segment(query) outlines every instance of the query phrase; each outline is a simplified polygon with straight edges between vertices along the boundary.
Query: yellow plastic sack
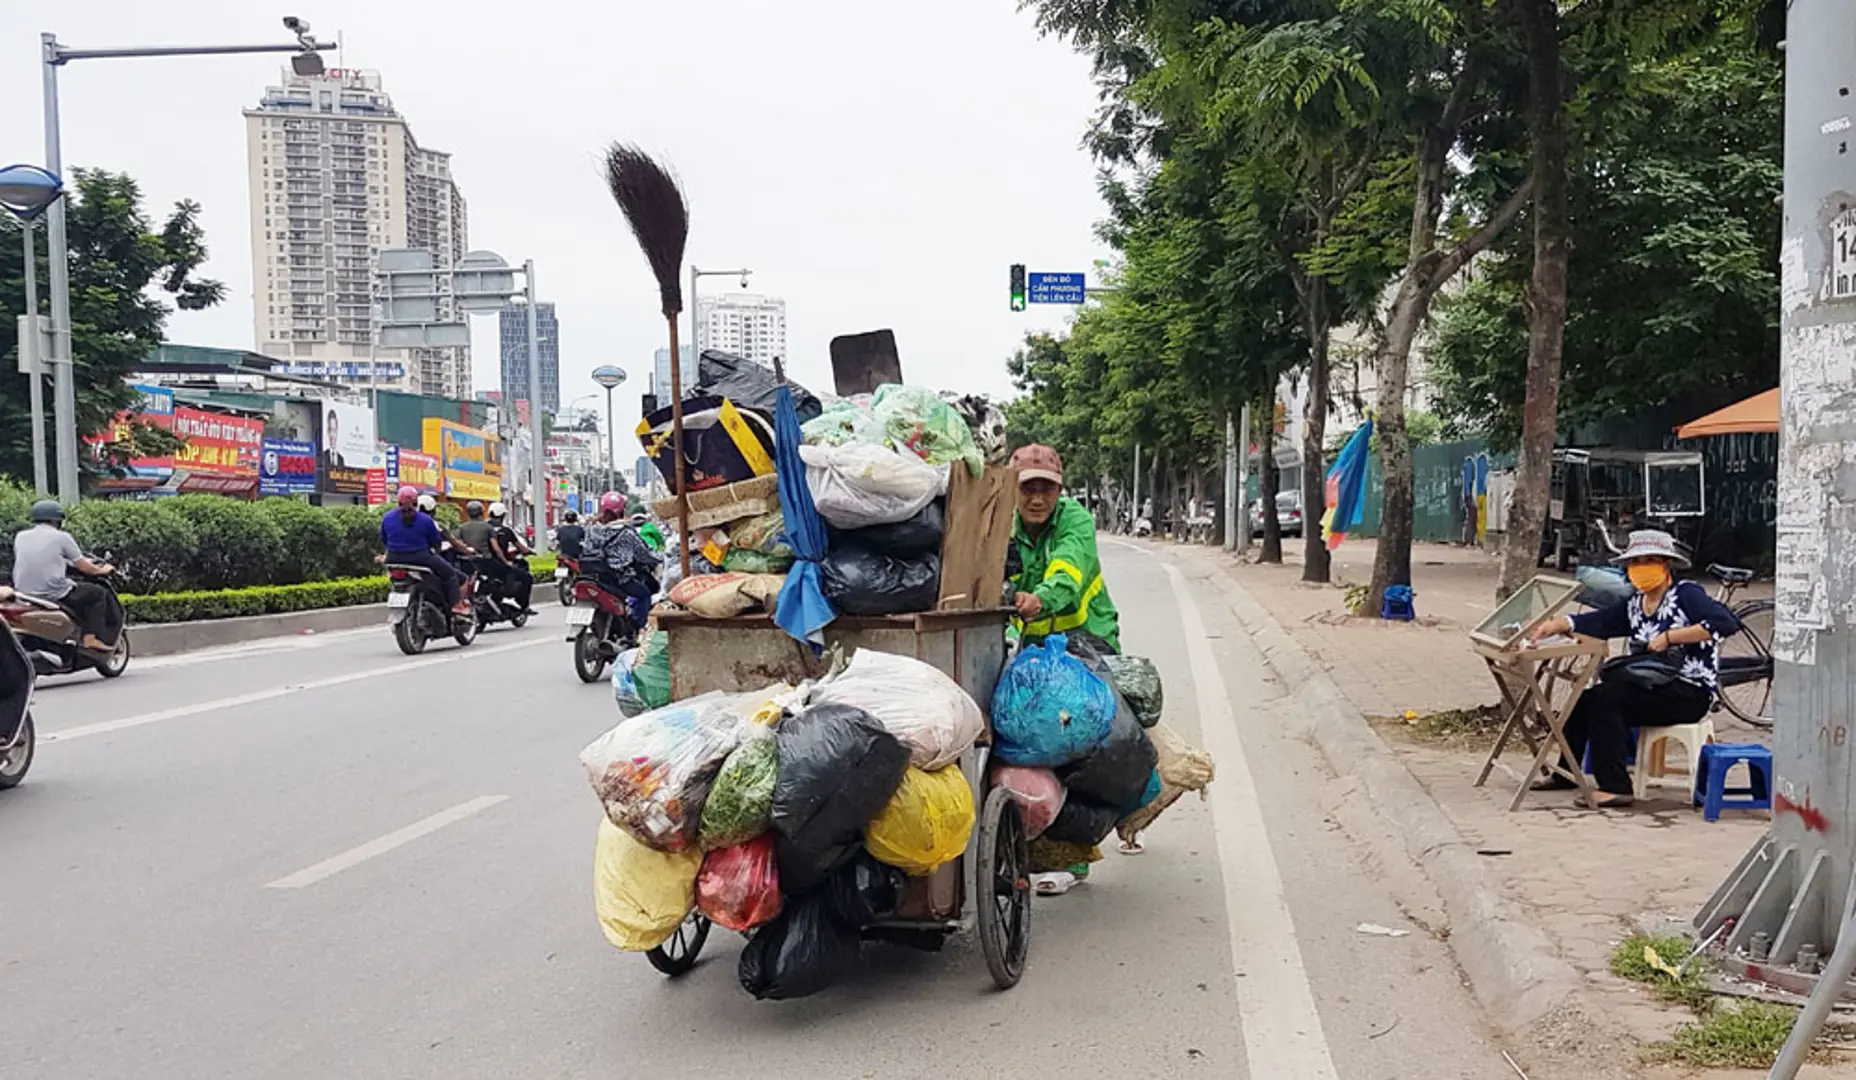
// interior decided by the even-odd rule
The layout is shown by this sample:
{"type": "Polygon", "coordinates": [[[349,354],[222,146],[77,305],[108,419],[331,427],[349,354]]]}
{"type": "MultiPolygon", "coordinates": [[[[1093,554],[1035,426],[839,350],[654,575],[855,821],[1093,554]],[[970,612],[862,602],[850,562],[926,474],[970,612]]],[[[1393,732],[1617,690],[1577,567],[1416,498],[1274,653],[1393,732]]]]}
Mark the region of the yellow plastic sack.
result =
{"type": "Polygon", "coordinates": [[[695,883],[704,857],[698,848],[674,854],[660,852],[637,842],[627,833],[602,817],[599,828],[594,865],[595,908],[606,938],[618,949],[637,952],[648,951],[667,941],[695,906],[695,883]]]}
{"type": "Polygon", "coordinates": [[[911,766],[884,810],[867,826],[865,836],[867,851],[878,860],[915,876],[926,876],[964,852],[976,818],[971,788],[960,768],[950,766],[930,773],[911,766]]]}

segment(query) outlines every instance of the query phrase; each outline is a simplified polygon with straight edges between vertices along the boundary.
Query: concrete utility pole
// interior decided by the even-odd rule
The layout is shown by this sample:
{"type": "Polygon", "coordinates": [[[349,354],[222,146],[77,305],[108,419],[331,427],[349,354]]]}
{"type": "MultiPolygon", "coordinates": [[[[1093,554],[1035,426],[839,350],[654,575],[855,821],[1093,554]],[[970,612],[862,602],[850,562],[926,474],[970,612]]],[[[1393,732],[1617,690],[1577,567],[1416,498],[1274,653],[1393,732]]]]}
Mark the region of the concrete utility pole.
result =
{"type": "Polygon", "coordinates": [[[1830,956],[1849,917],[1856,846],[1856,738],[1852,738],[1852,705],[1856,703],[1856,439],[1856,156],[1851,121],[1856,108],[1856,5],[1844,0],[1791,0],[1787,26],[1783,225],[1781,255],[1781,403],[1778,477],[1774,760],[1776,775],[1771,826],[1694,920],[1704,938],[1734,918],[1723,938],[1730,968],[1755,966],[1788,985],[1816,974],[1810,956],[1830,956]]]}

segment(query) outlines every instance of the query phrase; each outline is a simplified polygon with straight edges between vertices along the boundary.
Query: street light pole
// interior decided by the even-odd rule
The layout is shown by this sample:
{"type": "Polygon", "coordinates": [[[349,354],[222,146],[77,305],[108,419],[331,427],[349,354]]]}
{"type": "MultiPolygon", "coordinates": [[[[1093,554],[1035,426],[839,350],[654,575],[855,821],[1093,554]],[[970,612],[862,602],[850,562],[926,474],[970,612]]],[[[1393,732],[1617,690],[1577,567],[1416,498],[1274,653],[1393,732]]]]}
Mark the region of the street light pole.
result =
{"type": "MultiPolygon", "coordinates": [[[[78,439],[72,354],[68,241],[64,200],[53,203],[47,217],[51,332],[58,499],[69,506],[79,499],[78,439]]],[[[41,33],[42,71],[46,169],[55,175],[63,175],[57,69],[73,60],[293,52],[314,62],[310,66],[319,72],[322,66],[316,51],[334,49],[337,43],[319,43],[308,35],[308,26],[292,17],[284,22],[298,38],[292,45],[165,46],[136,48],[74,49],[62,46],[52,32],[41,33]]]]}
{"type": "Polygon", "coordinates": [[[606,393],[608,408],[608,422],[607,426],[608,442],[608,462],[606,490],[616,490],[616,430],[614,416],[613,393],[617,386],[606,387],[606,393]]]}
{"type": "Polygon", "coordinates": [[[23,241],[25,305],[28,318],[27,333],[21,336],[19,346],[22,355],[28,357],[33,475],[36,494],[43,498],[50,494],[45,446],[45,420],[42,376],[46,359],[40,355],[38,325],[39,313],[33,221],[25,220],[20,223],[23,241]]]}
{"type": "Polygon", "coordinates": [[[715,276],[740,277],[744,289],[753,271],[749,269],[721,270],[701,270],[694,264],[690,266],[690,286],[688,300],[691,327],[689,343],[693,355],[699,362],[702,350],[699,334],[698,311],[699,305],[697,301],[699,282],[702,277],[715,276]]]}
{"type": "Polygon", "coordinates": [[[524,263],[527,350],[528,354],[528,388],[532,450],[532,506],[534,514],[535,543],[544,543],[547,517],[546,464],[543,437],[543,404],[540,394],[538,317],[534,262],[531,258],[524,263]]]}

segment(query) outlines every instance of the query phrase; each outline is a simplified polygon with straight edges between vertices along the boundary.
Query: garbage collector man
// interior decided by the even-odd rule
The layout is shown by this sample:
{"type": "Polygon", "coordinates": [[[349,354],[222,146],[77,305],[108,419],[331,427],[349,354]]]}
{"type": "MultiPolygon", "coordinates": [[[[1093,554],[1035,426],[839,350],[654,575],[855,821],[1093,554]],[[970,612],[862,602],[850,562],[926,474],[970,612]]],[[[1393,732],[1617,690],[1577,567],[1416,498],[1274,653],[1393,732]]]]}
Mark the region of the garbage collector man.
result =
{"type": "Polygon", "coordinates": [[[1014,627],[1023,638],[1036,640],[1055,633],[1069,636],[1072,652],[1120,653],[1118,614],[1105,585],[1098,556],[1094,516],[1077,499],[1062,494],[1063,468],[1059,455],[1050,447],[1034,444],[1016,450],[1009,463],[1018,473],[1018,497],[1014,528],[1013,558],[1008,569],[1016,594],[1014,627]]]}

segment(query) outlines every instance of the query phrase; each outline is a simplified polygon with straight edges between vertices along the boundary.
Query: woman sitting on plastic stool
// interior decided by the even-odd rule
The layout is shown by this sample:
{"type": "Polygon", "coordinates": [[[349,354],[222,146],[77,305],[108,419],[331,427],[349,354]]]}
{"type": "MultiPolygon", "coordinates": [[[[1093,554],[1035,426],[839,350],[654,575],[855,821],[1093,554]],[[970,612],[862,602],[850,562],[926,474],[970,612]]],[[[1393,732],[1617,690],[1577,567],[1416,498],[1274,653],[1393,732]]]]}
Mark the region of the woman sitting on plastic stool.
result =
{"type": "MultiPolygon", "coordinates": [[[[1574,756],[1588,756],[1598,792],[1591,804],[1594,808],[1629,806],[1633,801],[1628,762],[1631,729],[1698,723],[1711,708],[1718,683],[1718,643],[1741,629],[1736,617],[1695,582],[1675,580],[1672,569],[1689,566],[1669,534],[1656,529],[1632,532],[1627,549],[1615,561],[1625,565],[1633,593],[1625,600],[1596,610],[1547,621],[1538,632],[1542,638],[1570,633],[1602,639],[1629,638],[1632,653],[1666,654],[1670,661],[1664,673],[1630,674],[1614,670],[1579,698],[1564,731],[1574,756]]],[[[1535,790],[1575,787],[1573,782],[1557,775],[1534,783],[1535,790]]]]}

